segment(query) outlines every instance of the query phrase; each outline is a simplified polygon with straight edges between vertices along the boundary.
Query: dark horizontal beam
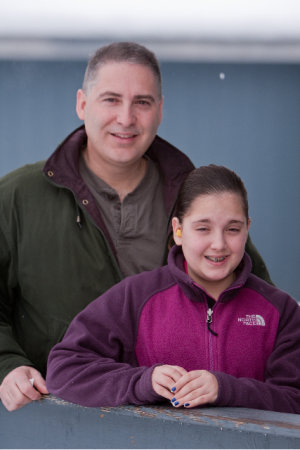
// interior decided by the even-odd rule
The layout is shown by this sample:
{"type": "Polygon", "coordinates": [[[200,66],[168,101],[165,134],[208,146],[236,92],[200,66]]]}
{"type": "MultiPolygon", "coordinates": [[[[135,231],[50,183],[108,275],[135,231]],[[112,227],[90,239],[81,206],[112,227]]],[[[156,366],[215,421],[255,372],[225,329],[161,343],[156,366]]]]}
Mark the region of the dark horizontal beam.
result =
{"type": "MultiPolygon", "coordinates": [[[[174,38],[164,39],[152,37],[143,40],[138,36],[132,36],[129,40],[133,40],[145,45],[154,51],[156,55],[161,62],[169,61],[184,62],[255,63],[272,63],[291,64],[300,62],[300,38],[271,40],[247,39],[182,39],[174,38]]],[[[94,38],[56,38],[18,35],[14,36],[0,35],[0,60],[52,60],[87,61],[88,57],[99,47],[117,39],[112,36],[98,36],[94,38]]]]}

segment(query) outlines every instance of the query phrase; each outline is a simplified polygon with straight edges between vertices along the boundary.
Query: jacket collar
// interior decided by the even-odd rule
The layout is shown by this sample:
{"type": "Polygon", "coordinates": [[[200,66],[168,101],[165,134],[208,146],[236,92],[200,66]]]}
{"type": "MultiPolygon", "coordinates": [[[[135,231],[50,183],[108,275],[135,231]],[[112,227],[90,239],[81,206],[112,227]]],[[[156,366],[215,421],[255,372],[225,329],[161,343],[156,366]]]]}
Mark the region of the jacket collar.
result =
{"type": "MultiPolygon", "coordinates": [[[[86,211],[87,211],[95,223],[103,231],[116,257],[116,252],[108,231],[103,221],[101,214],[93,197],[80,175],[79,170],[79,161],[81,151],[86,147],[87,139],[84,124],[71,133],[56,149],[46,162],[43,171],[47,179],[57,185],[71,190],[77,203],[86,211]]],[[[153,142],[145,154],[156,163],[161,175],[163,186],[163,192],[167,215],[170,217],[172,213],[179,188],[181,183],[185,177],[194,167],[192,163],[186,155],[160,137],[156,136],[153,142]]]]}
{"type": "MultiPolygon", "coordinates": [[[[73,191],[77,197],[88,196],[87,189],[79,173],[79,160],[80,154],[86,145],[87,139],[84,125],[72,132],[58,147],[46,162],[43,170],[46,176],[52,180],[56,184],[67,187],[73,191]]],[[[164,198],[167,212],[169,215],[174,205],[174,200],[177,196],[177,192],[182,181],[185,177],[194,167],[192,163],[187,156],[172,145],[157,135],[153,142],[145,154],[156,163],[160,172],[162,178],[164,189],[164,198]]]]}

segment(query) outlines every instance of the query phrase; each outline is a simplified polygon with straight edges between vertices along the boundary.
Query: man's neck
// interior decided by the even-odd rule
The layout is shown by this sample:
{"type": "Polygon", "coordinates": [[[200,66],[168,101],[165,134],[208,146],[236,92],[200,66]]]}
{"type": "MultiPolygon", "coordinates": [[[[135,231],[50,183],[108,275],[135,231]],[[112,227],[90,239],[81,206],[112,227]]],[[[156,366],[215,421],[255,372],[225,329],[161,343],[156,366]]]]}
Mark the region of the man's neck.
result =
{"type": "Polygon", "coordinates": [[[86,151],[84,151],[83,155],[85,162],[90,170],[98,177],[114,189],[118,193],[121,203],[125,197],[137,187],[146,174],[147,166],[147,161],[144,157],[132,164],[127,166],[113,166],[110,164],[104,164],[98,165],[90,160],[86,151]]]}

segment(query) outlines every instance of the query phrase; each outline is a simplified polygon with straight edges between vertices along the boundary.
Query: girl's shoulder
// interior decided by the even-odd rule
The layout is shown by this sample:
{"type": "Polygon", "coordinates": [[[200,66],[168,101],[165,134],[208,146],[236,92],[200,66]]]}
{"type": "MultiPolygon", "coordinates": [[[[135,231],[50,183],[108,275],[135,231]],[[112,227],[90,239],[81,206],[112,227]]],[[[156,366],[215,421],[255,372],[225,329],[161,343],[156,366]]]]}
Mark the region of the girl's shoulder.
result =
{"type": "Polygon", "coordinates": [[[300,308],[298,302],[288,292],[284,291],[277,287],[269,283],[255,275],[251,273],[248,278],[247,282],[246,282],[244,287],[252,290],[269,302],[277,309],[281,315],[287,308],[292,309],[300,312],[300,308]]]}

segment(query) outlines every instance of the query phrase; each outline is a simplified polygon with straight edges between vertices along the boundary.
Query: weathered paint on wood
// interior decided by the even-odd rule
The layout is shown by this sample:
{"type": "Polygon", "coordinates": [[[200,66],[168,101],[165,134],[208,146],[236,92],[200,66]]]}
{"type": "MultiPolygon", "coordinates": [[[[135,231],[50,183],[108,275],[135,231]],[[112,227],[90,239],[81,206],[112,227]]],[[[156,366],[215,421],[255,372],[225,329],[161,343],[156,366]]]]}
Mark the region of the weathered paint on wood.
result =
{"type": "Polygon", "coordinates": [[[65,402],[50,395],[43,400],[31,404],[20,410],[9,413],[0,405],[0,448],[140,448],[295,448],[300,449],[300,415],[295,415],[240,408],[206,408],[186,410],[176,409],[171,406],[152,406],[142,407],[126,406],[115,408],[85,408],[65,402]]]}

